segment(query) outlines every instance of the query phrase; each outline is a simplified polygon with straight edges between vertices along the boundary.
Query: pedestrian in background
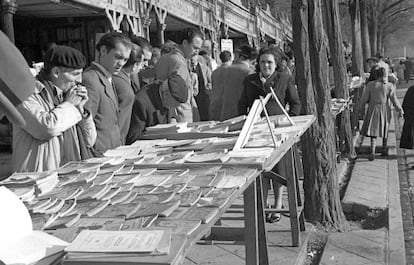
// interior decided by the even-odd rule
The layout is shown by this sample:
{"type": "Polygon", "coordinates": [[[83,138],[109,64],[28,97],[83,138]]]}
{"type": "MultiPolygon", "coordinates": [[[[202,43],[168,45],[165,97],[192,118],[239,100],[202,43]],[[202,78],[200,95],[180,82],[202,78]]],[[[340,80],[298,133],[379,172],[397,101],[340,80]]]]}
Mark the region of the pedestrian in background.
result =
{"type": "MultiPolygon", "coordinates": [[[[364,91],[361,103],[363,107],[368,103],[368,108],[364,120],[361,132],[361,135],[371,137],[371,152],[369,158],[370,161],[374,160],[377,137],[386,138],[388,133],[389,126],[388,111],[388,101],[389,99],[402,117],[403,111],[395,95],[395,92],[392,87],[392,84],[388,82],[385,69],[378,66],[371,70],[370,80],[364,91]]],[[[384,140],[383,145],[385,151],[386,146],[384,146],[384,140]]]]}

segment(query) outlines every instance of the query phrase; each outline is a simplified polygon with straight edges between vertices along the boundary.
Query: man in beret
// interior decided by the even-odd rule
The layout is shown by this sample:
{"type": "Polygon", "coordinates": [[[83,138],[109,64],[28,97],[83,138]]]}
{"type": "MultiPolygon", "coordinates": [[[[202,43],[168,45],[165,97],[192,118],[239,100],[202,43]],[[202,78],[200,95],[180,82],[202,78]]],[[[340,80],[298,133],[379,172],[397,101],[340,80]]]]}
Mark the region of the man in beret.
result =
{"type": "Polygon", "coordinates": [[[96,156],[102,155],[106,150],[118,147],[125,143],[121,136],[121,131],[119,121],[119,107],[118,98],[112,80],[112,75],[119,73],[129,58],[132,45],[128,37],[116,32],[112,32],[103,35],[96,46],[97,52],[97,60],[93,62],[91,66],[83,72],[83,82],[88,90],[89,100],[86,105],[91,112],[95,122],[97,133],[97,139],[93,149],[96,156]]]}
{"type": "Polygon", "coordinates": [[[81,85],[83,68],[86,61],[82,53],[75,49],[64,46],[55,46],[46,52],[44,59],[44,67],[37,77],[34,94],[17,107],[26,122],[26,126],[13,126],[13,171],[30,172],[54,170],[69,161],[81,159],[80,137],[87,145],[92,146],[96,139],[96,132],[93,120],[88,110],[83,107],[88,100],[86,88],[81,85]],[[75,128],[78,123],[80,129],[75,128]]]}

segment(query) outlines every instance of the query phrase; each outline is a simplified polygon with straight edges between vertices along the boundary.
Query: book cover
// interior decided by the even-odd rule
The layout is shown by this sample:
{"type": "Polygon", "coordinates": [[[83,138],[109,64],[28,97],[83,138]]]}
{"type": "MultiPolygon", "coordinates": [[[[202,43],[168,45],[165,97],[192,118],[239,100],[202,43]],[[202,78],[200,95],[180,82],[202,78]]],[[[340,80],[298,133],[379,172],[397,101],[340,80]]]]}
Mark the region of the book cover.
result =
{"type": "Polygon", "coordinates": [[[58,200],[57,200],[55,204],[43,210],[42,209],[42,213],[47,214],[54,214],[58,212],[64,205],[65,204],[65,200],[60,199],[58,200]]]}
{"type": "Polygon", "coordinates": [[[78,213],[82,215],[87,215],[87,213],[91,210],[98,208],[106,207],[109,203],[109,201],[102,201],[94,199],[86,199],[88,200],[84,200],[80,201],[78,200],[74,210],[73,209],[73,213],[78,213]]]}
{"type": "Polygon", "coordinates": [[[148,194],[153,192],[156,188],[156,186],[152,185],[144,185],[140,186],[134,186],[132,189],[132,191],[138,194],[148,194]]]}
{"type": "Polygon", "coordinates": [[[208,223],[217,215],[219,211],[218,208],[212,207],[199,207],[193,206],[186,212],[180,217],[181,219],[192,220],[201,220],[202,224],[208,223]]]}
{"type": "Polygon", "coordinates": [[[121,190],[121,187],[114,187],[110,189],[105,195],[100,198],[102,200],[112,200],[112,198],[118,194],[121,190]]]}
{"type": "Polygon", "coordinates": [[[107,172],[105,173],[101,173],[97,175],[93,182],[94,182],[94,185],[101,185],[106,184],[110,182],[111,182],[112,178],[113,178],[114,174],[113,172],[107,172]]]}
{"type": "Polygon", "coordinates": [[[119,204],[123,202],[129,198],[133,192],[131,191],[123,191],[118,193],[110,199],[112,205],[113,204],[119,204]]]}
{"type": "Polygon", "coordinates": [[[103,164],[99,163],[90,163],[78,161],[70,161],[58,169],[58,174],[66,174],[74,171],[83,172],[92,171],[97,169],[103,164]]]}
{"type": "Polygon", "coordinates": [[[115,171],[115,175],[119,175],[130,174],[134,168],[134,166],[130,165],[125,165],[122,169],[116,172],[115,171]]]}
{"type": "Polygon", "coordinates": [[[123,222],[124,223],[125,219],[124,217],[118,216],[119,217],[105,218],[86,217],[82,217],[73,225],[80,228],[82,228],[92,230],[96,230],[100,229],[105,230],[111,230],[110,227],[117,227],[119,228],[115,230],[119,230],[122,226],[123,222]]]}
{"type": "Polygon", "coordinates": [[[104,252],[115,253],[149,253],[154,252],[159,246],[159,244],[166,230],[147,230],[125,231],[112,231],[90,230],[82,230],[75,240],[66,247],[65,251],[70,252],[99,252],[106,253],[104,252]]]}
{"type": "Polygon", "coordinates": [[[131,202],[136,203],[146,204],[153,203],[165,203],[170,201],[174,198],[175,194],[175,192],[163,192],[165,193],[149,194],[140,194],[131,202]]]}
{"type": "Polygon", "coordinates": [[[164,203],[143,204],[142,204],[140,209],[134,214],[127,219],[131,219],[141,217],[154,215],[158,214],[158,216],[163,217],[168,217],[175,209],[179,207],[180,201],[170,201],[172,202],[164,203]]]}
{"type": "Polygon", "coordinates": [[[83,200],[97,198],[103,195],[102,193],[103,193],[109,190],[107,184],[103,184],[105,185],[95,185],[86,190],[77,197],[77,200],[83,200]]]}
{"type": "Polygon", "coordinates": [[[130,203],[128,204],[122,204],[110,205],[106,207],[101,211],[93,216],[99,218],[104,218],[119,217],[124,217],[128,219],[132,216],[138,211],[140,207],[140,203],[130,203]]]}
{"type": "Polygon", "coordinates": [[[165,182],[162,186],[158,186],[150,193],[158,194],[156,193],[172,192],[179,193],[183,191],[187,186],[187,183],[184,183],[174,184],[166,186],[165,182]]]}
{"type": "Polygon", "coordinates": [[[192,234],[201,224],[201,220],[193,220],[177,219],[162,218],[155,220],[155,221],[152,225],[152,227],[157,228],[167,228],[171,229],[172,233],[175,234],[183,234],[188,236],[192,234]]]}
{"type": "Polygon", "coordinates": [[[183,207],[190,207],[196,204],[199,199],[200,199],[201,195],[201,190],[199,189],[188,189],[184,191],[176,196],[177,199],[181,201],[180,206],[183,207]]]}
{"type": "Polygon", "coordinates": [[[62,217],[59,217],[51,222],[47,222],[44,227],[44,229],[48,230],[52,230],[54,229],[70,227],[74,225],[80,218],[81,215],[79,214],[74,214],[66,216],[62,217]]]}
{"type": "Polygon", "coordinates": [[[116,165],[112,165],[108,164],[100,167],[98,174],[112,173],[114,174],[120,171],[125,166],[121,164],[116,165]]]}
{"type": "Polygon", "coordinates": [[[180,217],[191,208],[188,207],[178,207],[167,217],[170,219],[177,219],[182,218],[180,217]]]}
{"type": "Polygon", "coordinates": [[[130,184],[128,183],[134,184],[135,181],[138,181],[136,180],[142,176],[138,173],[129,173],[127,174],[123,174],[115,175],[112,179],[112,183],[116,183],[117,185],[128,184],[130,184]]]}
{"type": "Polygon", "coordinates": [[[165,182],[161,185],[165,186],[169,186],[179,184],[186,184],[190,182],[191,180],[195,178],[195,175],[185,174],[183,175],[175,175],[171,177],[165,182]]]}
{"type": "Polygon", "coordinates": [[[71,200],[66,200],[63,206],[59,211],[58,215],[60,216],[58,217],[64,217],[70,214],[74,209],[76,205],[76,199],[69,199],[71,200]]]}

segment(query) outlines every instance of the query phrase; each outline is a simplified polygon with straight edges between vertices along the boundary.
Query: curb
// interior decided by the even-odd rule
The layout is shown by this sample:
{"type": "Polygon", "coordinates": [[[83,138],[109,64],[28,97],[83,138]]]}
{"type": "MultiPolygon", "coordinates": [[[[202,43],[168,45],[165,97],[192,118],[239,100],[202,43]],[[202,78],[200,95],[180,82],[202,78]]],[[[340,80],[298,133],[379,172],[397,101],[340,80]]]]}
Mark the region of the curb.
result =
{"type": "Polygon", "coordinates": [[[393,144],[389,148],[388,152],[389,156],[388,181],[388,200],[389,204],[388,215],[388,235],[387,263],[385,264],[400,265],[406,265],[406,258],[404,234],[402,209],[401,202],[400,179],[398,166],[397,141],[397,131],[399,127],[399,121],[395,122],[394,117],[398,117],[396,111],[394,110],[390,124],[390,128],[394,128],[394,131],[390,131],[389,136],[390,141],[392,138],[393,144]]]}

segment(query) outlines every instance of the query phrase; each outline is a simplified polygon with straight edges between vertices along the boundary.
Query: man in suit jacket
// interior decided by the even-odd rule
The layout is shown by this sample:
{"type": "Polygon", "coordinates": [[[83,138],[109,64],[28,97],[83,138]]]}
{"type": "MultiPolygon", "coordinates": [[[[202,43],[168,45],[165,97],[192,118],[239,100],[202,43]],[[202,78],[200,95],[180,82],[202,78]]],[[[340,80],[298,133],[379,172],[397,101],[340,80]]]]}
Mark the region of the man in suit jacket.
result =
{"type": "Polygon", "coordinates": [[[83,84],[87,87],[89,98],[86,106],[90,111],[93,116],[96,125],[97,135],[97,139],[93,150],[99,155],[110,149],[120,146],[123,142],[120,131],[118,98],[112,83],[112,75],[118,73],[129,58],[131,50],[131,43],[129,39],[120,33],[114,32],[104,34],[96,46],[98,52],[97,61],[93,62],[91,66],[83,72],[83,84]]]}

